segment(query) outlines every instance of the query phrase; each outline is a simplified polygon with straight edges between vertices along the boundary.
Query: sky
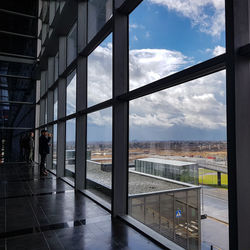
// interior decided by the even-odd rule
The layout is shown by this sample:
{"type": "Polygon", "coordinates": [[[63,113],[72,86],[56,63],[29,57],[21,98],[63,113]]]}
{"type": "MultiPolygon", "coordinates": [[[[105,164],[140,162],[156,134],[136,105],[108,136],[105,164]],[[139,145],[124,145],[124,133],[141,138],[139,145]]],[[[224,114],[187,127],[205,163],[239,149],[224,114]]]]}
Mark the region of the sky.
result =
{"type": "MultiPolygon", "coordinates": [[[[224,0],[145,0],[129,15],[129,72],[130,90],[132,90],[177,72],[225,52],[225,19],[224,0]]],[[[131,101],[129,125],[130,140],[226,140],[226,107],[225,70],[151,95],[131,101]]],[[[88,106],[110,99],[112,95],[112,34],[89,56],[88,65],[88,106]]],[[[111,131],[112,116],[105,117],[105,112],[97,113],[88,120],[89,131],[88,136],[88,141],[102,141],[99,135],[103,135],[103,131],[111,131]]],[[[106,136],[101,136],[104,140],[111,140],[111,132],[106,136]]]]}

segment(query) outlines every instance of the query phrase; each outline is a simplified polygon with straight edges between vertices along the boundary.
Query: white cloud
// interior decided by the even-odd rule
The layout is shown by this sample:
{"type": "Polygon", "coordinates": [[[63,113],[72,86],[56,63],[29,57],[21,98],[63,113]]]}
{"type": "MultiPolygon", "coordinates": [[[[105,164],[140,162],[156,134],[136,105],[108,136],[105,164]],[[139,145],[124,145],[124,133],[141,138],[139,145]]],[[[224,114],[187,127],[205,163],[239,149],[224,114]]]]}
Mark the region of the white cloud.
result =
{"type": "Polygon", "coordinates": [[[150,33],[147,31],[145,35],[146,38],[149,38],[150,37],[150,33]]]}
{"type": "Polygon", "coordinates": [[[215,47],[213,51],[213,56],[217,56],[222,54],[225,53],[225,47],[219,46],[219,45],[215,47]]]}
{"type": "Polygon", "coordinates": [[[205,53],[207,53],[214,57],[217,56],[218,56],[226,52],[226,51],[225,47],[218,45],[216,46],[212,49],[211,48],[207,48],[205,51],[205,53]]]}
{"type": "Polygon", "coordinates": [[[143,25],[134,23],[130,23],[129,26],[129,28],[130,30],[135,29],[145,29],[145,27],[143,25]]]}
{"type": "Polygon", "coordinates": [[[173,73],[177,71],[181,68],[187,67],[191,61],[190,59],[185,56],[180,52],[163,49],[140,49],[138,50],[130,50],[129,54],[130,58],[130,89],[134,89],[151,82],[155,81],[173,73]]]}
{"type": "Polygon", "coordinates": [[[112,98],[112,47],[111,43],[106,46],[98,46],[92,53],[88,58],[88,106],[96,104],[112,98]]]}
{"type": "Polygon", "coordinates": [[[226,126],[225,86],[225,72],[223,71],[184,84],[135,100],[130,103],[130,123],[131,125],[147,127],[155,126],[165,128],[165,129],[176,126],[185,126],[202,129],[218,129],[226,126]]]}
{"type": "MultiPolygon", "coordinates": [[[[225,72],[223,71],[168,89],[130,102],[130,126],[157,127],[166,129],[177,126],[184,126],[199,129],[215,129],[225,128],[226,124],[225,87],[225,72]]],[[[180,70],[186,67],[190,64],[190,59],[180,52],[163,49],[142,49],[140,50],[130,50],[130,89],[136,88],[164,77],[180,70]]],[[[88,91],[89,95],[89,101],[97,103],[110,98],[112,93],[112,72],[111,68],[112,64],[112,46],[103,47],[99,46],[89,59],[89,63],[88,78],[90,82],[88,91]]],[[[101,126],[111,122],[111,116],[96,112],[88,122],[101,126]]]]}
{"type": "Polygon", "coordinates": [[[88,124],[94,124],[98,126],[102,126],[104,125],[108,127],[110,127],[112,124],[112,115],[111,108],[108,108],[106,109],[92,113],[89,115],[88,116],[88,124]]]}
{"type": "Polygon", "coordinates": [[[160,5],[165,7],[172,11],[175,11],[185,17],[190,19],[193,26],[198,26],[200,31],[209,34],[213,36],[218,36],[224,31],[225,27],[225,0],[174,0],[176,1],[170,0],[147,0],[151,3],[160,5]]]}
{"type": "Polygon", "coordinates": [[[71,114],[76,112],[76,73],[71,80],[68,86],[67,87],[67,115],[71,114]]]}

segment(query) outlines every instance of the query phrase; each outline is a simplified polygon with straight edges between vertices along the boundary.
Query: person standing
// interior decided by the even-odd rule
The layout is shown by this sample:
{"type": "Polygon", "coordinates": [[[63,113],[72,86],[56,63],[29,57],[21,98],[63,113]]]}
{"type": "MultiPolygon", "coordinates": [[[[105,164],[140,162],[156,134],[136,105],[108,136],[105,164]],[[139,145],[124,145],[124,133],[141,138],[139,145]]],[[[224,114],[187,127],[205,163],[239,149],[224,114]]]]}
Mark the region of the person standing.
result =
{"type": "Polygon", "coordinates": [[[29,153],[28,158],[28,162],[32,167],[34,163],[33,157],[34,153],[34,133],[32,132],[31,131],[28,139],[29,153]]]}
{"type": "Polygon", "coordinates": [[[46,130],[42,130],[41,132],[41,136],[39,138],[39,153],[41,157],[40,168],[40,175],[42,176],[47,175],[47,171],[45,169],[45,164],[47,153],[48,155],[50,151],[49,148],[49,142],[52,136],[52,134],[49,134],[46,130]]]}

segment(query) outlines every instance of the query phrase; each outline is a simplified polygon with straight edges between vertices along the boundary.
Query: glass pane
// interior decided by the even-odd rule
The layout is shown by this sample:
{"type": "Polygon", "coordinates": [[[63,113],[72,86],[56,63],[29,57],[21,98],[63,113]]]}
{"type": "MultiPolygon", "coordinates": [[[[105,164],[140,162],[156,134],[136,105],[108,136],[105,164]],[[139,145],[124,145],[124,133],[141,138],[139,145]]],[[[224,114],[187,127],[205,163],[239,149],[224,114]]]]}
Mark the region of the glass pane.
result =
{"type": "Polygon", "coordinates": [[[225,5],[224,0],[220,1],[173,1],[145,0],[129,15],[129,58],[130,68],[129,72],[130,78],[130,90],[135,89],[151,82],[155,81],[196,64],[221,54],[225,52],[225,5]]]}
{"type": "Polygon", "coordinates": [[[185,248],[198,249],[201,241],[202,248],[216,247],[222,249],[228,249],[228,207],[227,160],[226,87],[225,70],[149,95],[130,101],[129,114],[129,205],[134,204],[139,196],[144,198],[145,214],[143,219],[130,208],[130,215],[143,222],[151,228],[185,248]],[[200,221],[200,214],[207,214],[208,218],[200,221]],[[167,196],[169,192],[173,194],[173,198],[167,196]],[[156,223],[160,219],[159,228],[156,223]],[[159,191],[162,192],[158,200],[159,191]],[[179,191],[184,188],[188,191],[179,191]]]}
{"type": "Polygon", "coordinates": [[[47,100],[47,96],[45,99],[45,105],[44,103],[45,107],[45,118],[44,123],[47,124],[48,116],[48,109],[47,100]]]}
{"type": "Polygon", "coordinates": [[[45,123],[45,99],[41,99],[40,104],[40,125],[44,125],[45,123]]]}
{"type": "Polygon", "coordinates": [[[54,71],[55,69],[54,74],[55,80],[54,78],[55,82],[58,78],[59,70],[59,57],[58,52],[55,57],[55,66],[54,71]]]}
{"type": "Polygon", "coordinates": [[[11,35],[2,33],[1,36],[0,42],[1,52],[5,52],[6,53],[22,55],[27,56],[36,57],[36,40],[37,39],[18,36],[11,35]]]}
{"type": "Polygon", "coordinates": [[[111,203],[112,181],[112,108],[108,108],[103,110],[92,113],[87,116],[87,189],[97,195],[104,200],[111,203]]]}
{"type": "Polygon", "coordinates": [[[77,50],[77,28],[76,23],[72,28],[68,35],[67,40],[67,65],[68,65],[76,58],[77,50]]]}
{"type": "Polygon", "coordinates": [[[52,165],[52,169],[56,171],[57,165],[57,125],[56,123],[53,127],[53,155],[52,160],[53,158],[52,165]]]}
{"type": "Polygon", "coordinates": [[[66,115],[68,115],[72,114],[76,112],[76,70],[74,70],[67,78],[67,86],[66,95],[67,93],[66,100],[66,115]]]}
{"type": "Polygon", "coordinates": [[[88,41],[90,41],[96,34],[112,16],[112,8],[113,8],[112,4],[112,0],[101,0],[103,1],[97,0],[88,0],[88,41]]]}
{"type": "Polygon", "coordinates": [[[150,195],[145,197],[145,224],[151,228],[157,231],[161,230],[160,229],[160,205],[159,198],[160,200],[160,195],[150,195]]]}
{"type": "Polygon", "coordinates": [[[66,143],[65,162],[65,177],[69,177],[70,179],[74,179],[75,177],[75,125],[76,127],[75,119],[71,119],[71,120],[66,121],[66,143]]]}
{"type": "Polygon", "coordinates": [[[174,193],[174,211],[178,211],[179,212],[181,216],[175,216],[175,232],[174,236],[175,238],[175,242],[186,249],[187,249],[187,241],[188,243],[187,236],[187,196],[185,191],[183,192],[178,192],[174,193]]]}
{"type": "Polygon", "coordinates": [[[55,88],[54,91],[54,120],[57,120],[58,118],[58,88],[55,88]]]}
{"type": "Polygon", "coordinates": [[[91,106],[107,100],[112,98],[112,33],[89,55],[88,60],[88,106],[91,106]]]}
{"type": "Polygon", "coordinates": [[[187,208],[188,210],[188,231],[189,245],[189,249],[195,249],[193,250],[199,249],[199,233],[198,229],[199,221],[199,209],[198,211],[199,205],[199,200],[197,194],[197,192],[193,191],[188,191],[188,198],[187,196],[188,202],[187,208]]]}
{"type": "Polygon", "coordinates": [[[160,194],[160,212],[161,210],[160,217],[160,233],[168,238],[172,240],[174,239],[174,212],[173,214],[174,208],[174,199],[173,194],[170,193],[160,194]]]}

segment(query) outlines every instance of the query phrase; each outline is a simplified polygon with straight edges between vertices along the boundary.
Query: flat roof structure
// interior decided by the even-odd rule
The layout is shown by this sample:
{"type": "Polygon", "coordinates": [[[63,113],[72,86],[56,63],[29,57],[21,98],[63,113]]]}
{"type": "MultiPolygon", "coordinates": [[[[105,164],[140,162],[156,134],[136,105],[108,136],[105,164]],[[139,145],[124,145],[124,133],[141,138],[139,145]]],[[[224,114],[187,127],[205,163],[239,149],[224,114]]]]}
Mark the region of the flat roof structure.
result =
{"type": "MultiPolygon", "coordinates": [[[[152,175],[135,171],[130,169],[129,172],[129,193],[130,195],[134,194],[145,193],[178,189],[190,187],[194,187],[194,185],[182,182],[177,181],[170,179],[152,175]]],[[[93,161],[87,161],[92,165],[88,167],[87,178],[107,188],[111,189],[111,179],[112,177],[111,172],[101,171],[101,164],[93,161]]]]}
{"type": "Polygon", "coordinates": [[[163,164],[177,166],[181,167],[184,166],[192,165],[196,165],[196,163],[188,162],[173,160],[164,159],[158,158],[145,158],[141,159],[137,159],[136,161],[152,162],[152,163],[163,164]]]}

